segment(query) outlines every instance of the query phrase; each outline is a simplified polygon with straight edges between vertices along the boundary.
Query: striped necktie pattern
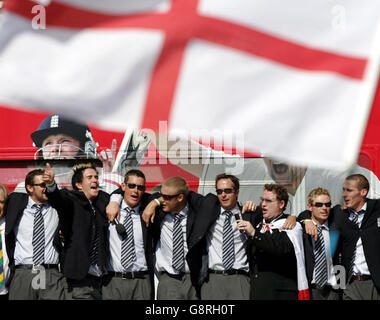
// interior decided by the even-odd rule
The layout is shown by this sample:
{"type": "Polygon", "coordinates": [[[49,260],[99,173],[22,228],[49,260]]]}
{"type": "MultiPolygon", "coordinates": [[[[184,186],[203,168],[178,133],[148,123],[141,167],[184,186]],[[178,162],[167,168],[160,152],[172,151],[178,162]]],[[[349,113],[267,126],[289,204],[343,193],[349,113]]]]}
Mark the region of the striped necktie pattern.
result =
{"type": "Polygon", "coordinates": [[[125,220],[124,218],[123,224],[126,230],[126,235],[122,241],[121,248],[121,262],[122,266],[126,269],[129,268],[136,259],[134,239],[133,230],[133,224],[132,217],[131,215],[136,212],[134,210],[127,207],[124,210],[126,211],[125,220]]]}
{"type": "Polygon", "coordinates": [[[183,269],[184,265],[184,242],[181,221],[184,216],[182,213],[178,213],[174,215],[173,236],[173,251],[172,264],[173,268],[174,268],[179,271],[183,269]]]}
{"type": "Polygon", "coordinates": [[[230,211],[224,211],[225,215],[226,215],[223,227],[223,234],[222,255],[222,260],[225,270],[227,270],[231,269],[235,260],[234,238],[232,226],[231,221],[232,212],[230,211]]]}
{"type": "Polygon", "coordinates": [[[43,204],[34,204],[33,206],[35,209],[34,217],[33,234],[32,244],[33,248],[33,265],[40,265],[44,263],[45,243],[45,238],[44,221],[42,213],[43,204]]]}
{"type": "MultiPolygon", "coordinates": [[[[360,228],[359,217],[360,214],[364,214],[365,212],[365,210],[360,210],[360,211],[356,213],[355,211],[351,210],[350,209],[350,214],[349,219],[359,228],[360,228]]],[[[354,268],[354,263],[356,256],[356,248],[355,246],[351,260],[348,276],[349,281],[354,274],[353,270],[354,268]]]]}
{"type": "Polygon", "coordinates": [[[325,248],[324,239],[321,226],[317,226],[318,232],[318,238],[315,242],[314,254],[315,260],[315,282],[319,287],[323,287],[327,282],[327,263],[326,252],[325,248]]]}

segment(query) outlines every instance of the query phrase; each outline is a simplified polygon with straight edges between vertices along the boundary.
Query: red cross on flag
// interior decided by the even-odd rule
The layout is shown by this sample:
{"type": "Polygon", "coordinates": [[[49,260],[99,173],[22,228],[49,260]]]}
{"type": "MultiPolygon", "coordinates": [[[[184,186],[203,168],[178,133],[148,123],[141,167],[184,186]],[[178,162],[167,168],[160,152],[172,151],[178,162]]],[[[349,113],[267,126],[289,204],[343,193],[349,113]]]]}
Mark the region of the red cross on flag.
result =
{"type": "Polygon", "coordinates": [[[345,167],[355,162],[365,128],[378,78],[380,49],[380,35],[379,30],[380,4],[378,0],[348,0],[344,1],[296,0],[232,0],[72,0],[40,1],[41,5],[29,0],[6,0],[1,13],[0,40],[0,103],[10,107],[58,112],[64,115],[95,123],[103,128],[122,129],[133,127],[159,129],[159,121],[167,121],[169,131],[184,129],[189,131],[202,130],[216,139],[220,138],[220,132],[233,131],[242,133],[237,148],[245,147],[246,151],[258,152],[300,165],[319,165],[333,167],[345,167]]]}

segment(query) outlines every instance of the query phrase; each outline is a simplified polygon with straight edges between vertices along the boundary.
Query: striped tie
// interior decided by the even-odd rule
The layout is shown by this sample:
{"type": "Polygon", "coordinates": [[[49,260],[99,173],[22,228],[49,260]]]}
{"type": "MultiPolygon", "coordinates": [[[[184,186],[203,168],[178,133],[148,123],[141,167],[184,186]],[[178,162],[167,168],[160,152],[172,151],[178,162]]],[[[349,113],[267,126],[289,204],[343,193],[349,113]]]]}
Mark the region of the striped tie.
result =
{"type": "Polygon", "coordinates": [[[181,220],[184,215],[182,213],[178,213],[174,215],[173,237],[173,253],[172,264],[173,268],[174,268],[179,271],[183,269],[184,263],[184,244],[183,233],[182,229],[181,220]]]}
{"type": "Polygon", "coordinates": [[[124,218],[123,224],[126,230],[126,235],[124,239],[122,240],[121,249],[121,262],[122,266],[126,269],[130,267],[136,258],[134,241],[133,228],[133,223],[131,215],[136,212],[134,210],[127,207],[124,210],[126,211],[125,220],[124,218]]]}
{"type": "MultiPolygon", "coordinates": [[[[349,219],[359,228],[360,228],[360,225],[358,220],[359,216],[359,214],[364,214],[365,210],[360,210],[360,211],[356,213],[355,211],[351,210],[349,219]]],[[[353,270],[354,266],[354,263],[356,255],[356,246],[355,246],[351,260],[348,276],[349,281],[354,274],[353,270]]]]}
{"type": "Polygon", "coordinates": [[[223,253],[222,260],[225,270],[227,270],[231,269],[235,260],[234,243],[233,231],[231,221],[232,212],[230,211],[224,211],[225,215],[226,215],[223,228],[223,244],[222,249],[223,253]]]}
{"type": "Polygon", "coordinates": [[[317,226],[318,232],[318,238],[315,242],[314,254],[315,260],[315,282],[319,287],[323,287],[327,282],[327,263],[324,239],[321,226],[317,226]]]}
{"type": "Polygon", "coordinates": [[[91,265],[96,266],[94,265],[99,265],[98,261],[99,243],[100,245],[99,231],[96,225],[96,213],[95,209],[91,203],[90,203],[93,213],[92,231],[93,237],[92,242],[92,246],[90,254],[90,261],[91,265]]]}
{"type": "Polygon", "coordinates": [[[3,259],[2,242],[2,234],[0,230],[0,290],[4,284],[4,274],[3,259]]]}
{"type": "Polygon", "coordinates": [[[40,265],[44,263],[45,243],[44,220],[42,214],[42,212],[43,204],[34,204],[33,207],[37,209],[36,210],[34,216],[33,237],[32,241],[33,249],[33,264],[36,265],[40,265]]]}

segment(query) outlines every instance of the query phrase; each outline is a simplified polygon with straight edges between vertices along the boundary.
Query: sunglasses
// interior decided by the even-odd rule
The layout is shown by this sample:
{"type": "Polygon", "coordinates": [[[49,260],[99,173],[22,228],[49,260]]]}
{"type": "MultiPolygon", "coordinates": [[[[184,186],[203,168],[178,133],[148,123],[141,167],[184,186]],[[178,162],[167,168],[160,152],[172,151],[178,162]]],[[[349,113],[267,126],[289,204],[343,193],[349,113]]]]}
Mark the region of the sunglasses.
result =
{"type": "Polygon", "coordinates": [[[333,203],[329,202],[325,203],[320,202],[316,202],[313,206],[318,207],[323,207],[324,204],[327,208],[331,207],[331,204],[333,203]]]}
{"type": "Polygon", "coordinates": [[[38,184],[32,184],[32,186],[38,186],[42,188],[46,188],[46,183],[40,183],[38,184]]]}
{"type": "Polygon", "coordinates": [[[127,185],[129,189],[135,189],[137,187],[138,190],[141,191],[145,191],[145,186],[143,185],[139,185],[132,183],[128,183],[127,185]]]}
{"type": "Polygon", "coordinates": [[[181,193],[173,195],[168,195],[160,193],[160,196],[165,200],[170,200],[174,198],[179,196],[180,194],[181,193]]]}
{"type": "Polygon", "coordinates": [[[227,188],[225,189],[216,189],[216,190],[217,195],[221,195],[224,191],[226,194],[230,194],[233,193],[234,189],[232,188],[227,188]]]}

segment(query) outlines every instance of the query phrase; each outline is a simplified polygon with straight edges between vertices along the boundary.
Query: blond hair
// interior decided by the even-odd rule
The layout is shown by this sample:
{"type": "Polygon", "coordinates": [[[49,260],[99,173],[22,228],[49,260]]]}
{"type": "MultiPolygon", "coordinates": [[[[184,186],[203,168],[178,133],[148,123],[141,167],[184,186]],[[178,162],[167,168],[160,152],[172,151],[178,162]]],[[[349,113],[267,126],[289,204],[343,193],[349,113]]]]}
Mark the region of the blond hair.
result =
{"type": "Polygon", "coordinates": [[[189,191],[189,187],[186,181],[186,180],[181,177],[177,176],[176,176],[166,179],[162,184],[162,186],[171,187],[175,189],[177,193],[182,194],[184,194],[186,198],[187,196],[189,191]]]}
{"type": "Polygon", "coordinates": [[[313,202],[316,197],[321,195],[325,195],[329,197],[331,200],[331,198],[330,194],[328,190],[321,187],[319,187],[310,191],[309,195],[308,196],[308,203],[309,205],[313,205],[313,202]]]}

